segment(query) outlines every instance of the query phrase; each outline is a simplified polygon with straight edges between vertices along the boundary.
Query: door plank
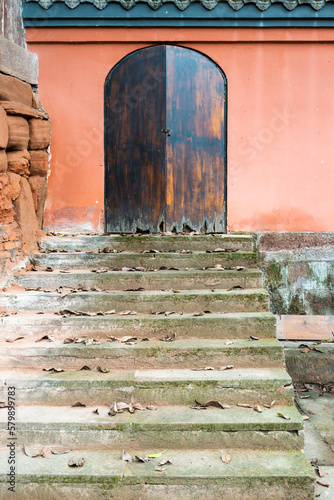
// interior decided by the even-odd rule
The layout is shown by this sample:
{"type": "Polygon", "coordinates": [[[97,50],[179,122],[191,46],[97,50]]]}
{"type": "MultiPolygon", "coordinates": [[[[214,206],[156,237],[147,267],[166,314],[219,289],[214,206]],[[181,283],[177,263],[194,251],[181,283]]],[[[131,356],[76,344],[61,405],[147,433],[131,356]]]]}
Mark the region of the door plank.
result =
{"type": "Polygon", "coordinates": [[[105,88],[105,159],[106,163],[105,186],[105,232],[131,232],[146,230],[157,232],[165,216],[165,134],[160,131],[165,127],[166,77],[166,46],[156,46],[137,51],[124,58],[108,75],[105,88]]]}
{"type": "Polygon", "coordinates": [[[167,179],[166,208],[166,227],[169,231],[174,227],[181,232],[184,224],[195,230],[205,229],[209,232],[224,232],[226,226],[224,209],[225,205],[225,160],[224,156],[225,146],[224,112],[225,108],[225,81],[220,70],[212,61],[196,51],[174,46],[167,46],[166,54],[167,74],[167,92],[166,127],[171,130],[171,136],[167,136],[166,153],[166,175],[167,179]]]}

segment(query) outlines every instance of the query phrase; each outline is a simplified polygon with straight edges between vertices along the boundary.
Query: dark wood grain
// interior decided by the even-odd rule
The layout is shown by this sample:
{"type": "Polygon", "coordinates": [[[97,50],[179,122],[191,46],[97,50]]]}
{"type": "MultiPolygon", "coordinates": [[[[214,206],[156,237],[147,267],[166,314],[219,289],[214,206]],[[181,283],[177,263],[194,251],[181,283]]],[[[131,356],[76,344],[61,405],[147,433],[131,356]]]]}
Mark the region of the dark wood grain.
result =
{"type": "Polygon", "coordinates": [[[166,122],[167,128],[171,129],[171,134],[167,139],[166,153],[167,199],[166,224],[167,230],[175,227],[180,231],[185,223],[193,229],[200,230],[204,228],[211,232],[225,231],[224,203],[225,175],[224,155],[225,123],[225,83],[222,73],[212,61],[196,51],[173,46],[167,46],[166,56],[167,70],[167,101],[166,122]]]}
{"type": "Polygon", "coordinates": [[[161,223],[164,219],[165,205],[165,134],[160,131],[165,125],[166,77],[165,72],[165,46],[156,46],[134,52],[121,61],[109,74],[106,81],[105,94],[106,113],[105,118],[105,157],[106,161],[105,190],[105,215],[107,232],[133,232],[139,229],[157,232],[161,223]]]}

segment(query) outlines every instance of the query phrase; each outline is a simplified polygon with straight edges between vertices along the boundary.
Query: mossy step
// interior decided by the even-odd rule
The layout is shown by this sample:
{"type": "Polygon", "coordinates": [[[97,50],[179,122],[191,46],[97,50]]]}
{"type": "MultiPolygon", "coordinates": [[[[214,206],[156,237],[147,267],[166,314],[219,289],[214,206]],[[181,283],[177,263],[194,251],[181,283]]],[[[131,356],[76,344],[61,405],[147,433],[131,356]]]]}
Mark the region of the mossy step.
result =
{"type": "Polygon", "coordinates": [[[3,368],[51,368],[56,366],[64,369],[79,370],[86,362],[94,370],[98,365],[108,369],[173,368],[183,368],[198,369],[210,366],[217,369],[223,365],[233,365],[237,368],[254,367],[284,367],[283,348],[277,340],[265,340],[253,341],[233,340],[229,341],[217,339],[187,339],[168,342],[153,340],[143,342],[138,340],[133,346],[118,342],[109,342],[105,339],[101,345],[64,344],[59,341],[42,343],[27,341],[21,341],[14,344],[6,343],[1,350],[0,357],[0,364],[3,368]]]}
{"type": "Polygon", "coordinates": [[[120,253],[54,253],[38,254],[34,256],[34,261],[37,267],[66,268],[76,268],[91,269],[106,268],[111,269],[115,267],[120,269],[123,267],[131,268],[136,267],[150,268],[158,270],[162,267],[182,269],[201,269],[207,267],[213,267],[218,264],[224,267],[231,267],[242,266],[252,268],[257,267],[257,254],[254,252],[238,252],[217,252],[213,253],[199,252],[195,252],[191,254],[173,253],[132,253],[128,252],[120,253]]]}
{"type": "MultiPolygon", "coordinates": [[[[262,414],[248,408],[233,407],[225,410],[210,407],[206,410],[198,411],[186,406],[160,406],[154,411],[138,411],[133,414],[126,412],[112,416],[108,415],[109,407],[98,407],[99,414],[94,413],[97,407],[83,407],[79,408],[43,406],[20,406],[17,415],[18,446],[25,444],[40,444],[44,446],[64,446],[71,449],[112,450],[136,447],[150,449],[158,448],[199,449],[203,448],[272,449],[294,450],[303,448],[303,421],[297,410],[292,406],[275,406],[269,409],[262,407],[262,414]],[[279,418],[278,413],[282,414],[290,420],[279,418]]],[[[0,440],[5,443],[8,436],[8,425],[6,411],[0,411],[0,440]]]]}
{"type": "MultiPolygon", "coordinates": [[[[302,452],[244,450],[228,450],[231,457],[230,464],[222,463],[220,450],[167,450],[162,456],[145,463],[128,463],[121,460],[121,451],[78,451],[63,455],[55,455],[49,460],[41,457],[33,458],[24,455],[21,450],[17,450],[17,471],[15,500],[62,500],[66,498],[77,500],[114,498],[132,500],[155,500],[162,498],[191,500],[203,498],[210,500],[252,500],[266,498],[285,500],[313,500],[315,475],[302,452]],[[69,467],[68,463],[71,458],[84,459],[84,466],[77,468],[69,467]],[[168,459],[173,463],[164,467],[162,472],[154,470],[162,459],[168,459]]],[[[8,490],[7,476],[8,466],[8,449],[0,452],[0,493],[2,500],[11,500],[14,494],[8,490]]],[[[134,448],[127,451],[133,455],[141,456],[163,450],[152,449],[148,450],[134,448]]]]}
{"type": "Polygon", "coordinates": [[[4,401],[7,393],[7,386],[12,386],[16,388],[17,397],[21,404],[33,404],[71,405],[79,401],[85,405],[108,404],[114,400],[125,400],[130,401],[131,397],[146,404],[154,404],[183,405],[193,404],[195,400],[204,401],[215,399],[227,404],[247,403],[257,405],[270,404],[274,399],[278,405],[292,404],[294,394],[291,380],[285,369],[271,368],[248,368],[219,371],[194,371],[189,369],[145,370],[114,370],[107,373],[102,373],[95,371],[70,371],[51,374],[43,372],[41,366],[40,370],[14,369],[0,372],[0,400],[4,401]]]}
{"type": "Polygon", "coordinates": [[[228,289],[237,286],[245,289],[254,288],[260,288],[264,285],[262,272],[256,269],[246,269],[239,271],[234,270],[214,271],[203,270],[191,271],[124,272],[120,271],[111,271],[103,273],[94,273],[90,271],[74,270],[68,273],[60,273],[57,269],[53,272],[31,272],[15,275],[15,282],[21,286],[29,288],[56,289],[61,286],[76,289],[93,287],[102,290],[120,290],[143,287],[147,290],[167,290],[172,288],[185,290],[208,289],[228,289]]]}
{"type": "Polygon", "coordinates": [[[106,338],[106,335],[122,336],[127,335],[134,335],[139,338],[158,338],[165,337],[167,332],[176,334],[177,338],[212,338],[227,339],[234,338],[249,339],[250,335],[262,338],[276,338],[275,325],[275,316],[270,312],[246,313],[207,314],[201,316],[194,316],[190,314],[179,315],[175,314],[169,316],[161,315],[148,315],[120,316],[114,315],[89,317],[85,316],[76,317],[74,316],[65,318],[51,313],[41,314],[28,312],[0,318],[1,329],[3,337],[15,338],[19,335],[28,336],[35,336],[36,340],[45,334],[54,335],[56,339],[63,339],[70,336],[88,335],[97,338],[106,338]]]}
{"type": "Polygon", "coordinates": [[[4,293],[0,295],[0,307],[10,311],[21,311],[52,312],[64,310],[72,310],[94,312],[115,310],[119,312],[126,310],[130,310],[142,313],[154,313],[164,311],[172,311],[190,313],[199,313],[206,310],[213,312],[266,312],[269,308],[269,295],[264,289],[256,289],[244,290],[238,289],[236,290],[217,290],[167,291],[113,292],[82,292],[72,293],[62,298],[60,294],[53,292],[49,293],[32,291],[23,293],[4,293]]]}
{"type": "Polygon", "coordinates": [[[193,251],[213,250],[220,248],[234,250],[252,251],[254,247],[254,236],[251,234],[210,234],[206,235],[143,235],[139,236],[133,235],[126,236],[118,235],[92,236],[86,235],[57,237],[53,236],[43,238],[40,244],[41,249],[55,251],[101,251],[106,248],[118,250],[135,251],[151,250],[154,249],[161,251],[174,250],[185,250],[189,249],[193,251]]]}

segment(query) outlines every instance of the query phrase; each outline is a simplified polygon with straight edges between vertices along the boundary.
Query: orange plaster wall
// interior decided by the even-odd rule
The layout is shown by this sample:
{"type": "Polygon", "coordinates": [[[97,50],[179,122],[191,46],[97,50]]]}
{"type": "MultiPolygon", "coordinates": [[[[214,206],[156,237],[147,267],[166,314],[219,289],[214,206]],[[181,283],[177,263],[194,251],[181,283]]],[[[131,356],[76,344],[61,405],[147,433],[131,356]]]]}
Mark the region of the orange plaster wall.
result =
{"type": "Polygon", "coordinates": [[[29,50],[38,54],[40,67],[39,91],[43,104],[50,114],[52,126],[51,163],[45,219],[45,227],[51,230],[74,230],[103,231],[104,167],[104,81],[110,69],[123,57],[132,51],[151,44],[155,41],[176,43],[199,50],[217,62],[226,74],[228,82],[228,229],[232,231],[301,231],[334,232],[333,206],[334,170],[334,66],[333,33],[326,30],[233,30],[194,29],[190,31],[174,29],[68,29],[27,29],[29,50]]]}

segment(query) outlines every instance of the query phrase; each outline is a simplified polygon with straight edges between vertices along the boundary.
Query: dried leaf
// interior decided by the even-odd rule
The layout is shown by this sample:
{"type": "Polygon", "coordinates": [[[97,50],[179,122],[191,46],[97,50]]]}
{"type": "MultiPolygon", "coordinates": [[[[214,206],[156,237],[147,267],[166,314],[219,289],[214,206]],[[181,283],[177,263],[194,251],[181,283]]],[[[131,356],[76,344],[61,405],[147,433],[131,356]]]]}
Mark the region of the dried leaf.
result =
{"type": "Polygon", "coordinates": [[[137,340],[137,337],[131,336],[125,336],[121,338],[116,339],[120,342],[123,343],[133,342],[137,340]]]}
{"type": "Polygon", "coordinates": [[[219,368],[219,371],[229,370],[234,368],[234,365],[225,365],[227,366],[223,366],[219,368]]]}
{"type": "Polygon", "coordinates": [[[163,314],[165,314],[165,316],[169,316],[177,313],[174,311],[167,311],[163,314]]]}
{"type": "Polygon", "coordinates": [[[242,404],[238,403],[237,406],[245,408],[253,408],[253,406],[249,404],[245,403],[247,404],[242,404]]]}
{"type": "Polygon", "coordinates": [[[150,461],[150,458],[146,456],[145,457],[135,456],[135,460],[139,462],[146,463],[150,461]]]}
{"type": "Polygon", "coordinates": [[[231,460],[231,455],[227,454],[222,454],[221,457],[221,459],[224,463],[229,464],[231,460]]]}
{"type": "Polygon", "coordinates": [[[52,454],[56,455],[60,455],[69,453],[72,450],[66,449],[56,449],[52,448],[51,451],[52,454]]]}
{"type": "Polygon", "coordinates": [[[40,342],[45,340],[46,341],[53,342],[54,340],[54,335],[44,335],[44,336],[34,342],[40,342]]]}
{"type": "Polygon", "coordinates": [[[259,413],[262,413],[262,410],[260,406],[259,405],[255,405],[257,406],[254,406],[254,410],[259,413]]]}
{"type": "Polygon", "coordinates": [[[65,371],[64,369],[60,368],[43,368],[43,372],[44,371],[52,373],[60,373],[65,371]]]}
{"type": "Polygon", "coordinates": [[[86,405],[80,402],[78,402],[74,404],[70,407],[86,407],[86,405]]]}
{"type": "Polygon", "coordinates": [[[83,367],[78,370],[80,371],[91,371],[91,368],[89,366],[85,365],[83,366],[81,366],[83,367]]]}
{"type": "Polygon", "coordinates": [[[146,408],[147,410],[151,410],[152,411],[157,410],[157,407],[153,405],[147,405],[146,408]]]}
{"type": "Polygon", "coordinates": [[[92,413],[99,415],[99,409],[98,408],[94,410],[93,409],[92,413]]]}
{"type": "Polygon", "coordinates": [[[259,338],[254,336],[250,336],[250,340],[255,340],[253,341],[258,340],[259,340],[259,338]]]}
{"type": "Polygon", "coordinates": [[[204,315],[204,312],[200,312],[198,313],[194,313],[193,316],[195,317],[199,317],[204,315]]]}
{"type": "Polygon", "coordinates": [[[73,458],[69,460],[68,465],[70,467],[83,467],[83,466],[85,462],[84,458],[78,459],[73,459],[73,458]]]}
{"type": "Polygon", "coordinates": [[[160,472],[166,471],[167,469],[168,468],[159,467],[155,467],[155,471],[160,472]]]}
{"type": "Polygon", "coordinates": [[[311,418],[305,415],[302,416],[303,421],[306,421],[310,419],[311,418]]]}
{"type": "Polygon", "coordinates": [[[123,450],[122,453],[122,460],[128,462],[133,462],[133,459],[130,454],[123,450]]]}
{"type": "Polygon", "coordinates": [[[117,314],[121,315],[137,315],[137,312],[128,310],[124,310],[126,311],[122,311],[117,314]]]}
{"type": "Polygon", "coordinates": [[[290,420],[291,418],[281,413],[277,413],[278,416],[286,420],[290,420]]]}
{"type": "Polygon", "coordinates": [[[98,365],[97,369],[99,372],[104,373],[109,373],[110,371],[110,369],[108,368],[102,368],[99,366],[98,365]]]}
{"type": "Polygon", "coordinates": [[[62,289],[58,289],[61,298],[65,297],[70,294],[74,292],[76,290],[71,289],[61,288],[62,289]]]}
{"type": "Polygon", "coordinates": [[[8,342],[12,343],[19,340],[24,339],[24,336],[21,336],[17,337],[13,339],[7,338],[6,336],[5,341],[8,342]]]}
{"type": "Polygon", "coordinates": [[[134,403],[132,406],[132,407],[134,410],[143,411],[146,409],[146,406],[145,406],[140,403],[134,403]]]}
{"type": "Polygon", "coordinates": [[[208,367],[198,368],[193,368],[192,371],[211,371],[216,369],[214,367],[206,366],[208,367]]]}
{"type": "Polygon", "coordinates": [[[196,405],[206,408],[209,407],[215,407],[223,409],[230,409],[230,406],[227,404],[223,404],[218,401],[214,400],[210,400],[202,404],[203,403],[199,403],[196,399],[195,401],[196,405]]]}
{"type": "Polygon", "coordinates": [[[176,335],[174,332],[171,336],[167,335],[163,338],[158,339],[165,342],[170,342],[175,341],[176,337],[176,335]]]}
{"type": "Polygon", "coordinates": [[[318,474],[318,476],[322,478],[323,476],[324,478],[325,474],[323,470],[319,467],[315,467],[317,468],[315,469],[317,474],[318,474]]]}
{"type": "Polygon", "coordinates": [[[327,483],[321,482],[323,481],[316,480],[316,483],[324,487],[329,487],[329,484],[327,483]]]}
{"type": "Polygon", "coordinates": [[[24,444],[23,446],[23,450],[26,456],[33,458],[44,455],[43,454],[43,450],[44,451],[42,446],[38,444],[39,445],[35,445],[28,447],[28,446],[24,444]]]}
{"type": "Polygon", "coordinates": [[[172,462],[168,459],[166,459],[162,461],[157,465],[162,466],[169,464],[172,465],[172,462]]]}

